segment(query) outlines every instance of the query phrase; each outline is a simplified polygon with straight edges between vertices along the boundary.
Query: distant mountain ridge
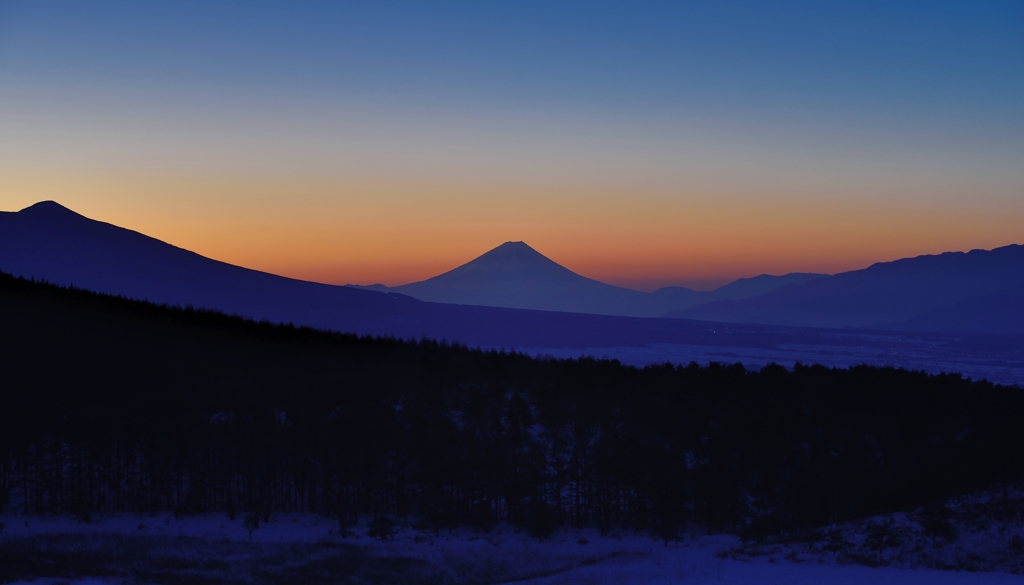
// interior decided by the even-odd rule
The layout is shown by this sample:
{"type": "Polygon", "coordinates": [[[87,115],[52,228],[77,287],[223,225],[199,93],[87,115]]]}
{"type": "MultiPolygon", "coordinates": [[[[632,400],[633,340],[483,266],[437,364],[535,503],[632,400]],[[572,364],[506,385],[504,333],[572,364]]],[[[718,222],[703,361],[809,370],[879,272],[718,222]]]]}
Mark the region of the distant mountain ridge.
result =
{"type": "Polygon", "coordinates": [[[377,284],[365,287],[350,285],[356,288],[401,293],[424,301],[565,312],[642,317],[657,317],[671,311],[721,299],[745,298],[792,284],[800,284],[826,275],[799,273],[777,276],[764,275],[747,279],[741,279],[710,292],[696,291],[682,287],[667,287],[648,293],[615,286],[582,276],[552,261],[523,242],[506,242],[465,264],[428,280],[392,287],[377,284]]]}
{"type": "Polygon", "coordinates": [[[215,309],[248,317],[363,334],[435,338],[506,347],[572,347],[658,343],[717,343],[700,321],[776,326],[834,328],[854,327],[902,331],[1024,334],[1024,245],[902,259],[832,276],[798,274],[741,279],[710,293],[669,286],[650,294],[612,286],[577,274],[553,262],[521,242],[507,243],[467,264],[429,280],[391,289],[367,290],[301,281],[222,263],[115,225],[88,219],[53,202],[43,202],[17,212],[0,212],[0,271],[153,302],[215,309]],[[587,314],[629,310],[631,315],[650,316],[666,312],[672,319],[645,319],[587,314]],[[498,308],[482,304],[519,303],[519,308],[498,308]],[[447,303],[420,301],[404,292],[447,303]],[[682,306],[684,310],[662,311],[665,306],[682,306]]]}
{"type": "Polygon", "coordinates": [[[978,331],[1008,333],[1024,333],[1018,326],[1024,305],[1024,245],[1010,245],[990,250],[977,250],[928,255],[875,264],[867,268],[814,280],[798,286],[786,287],[753,298],[714,302],[671,313],[666,316],[721,322],[836,328],[843,327],[867,327],[930,331],[978,331]]]}
{"type": "MultiPolygon", "coordinates": [[[[408,296],[296,280],[220,262],[125,228],[87,218],[52,201],[39,203],[17,212],[0,212],[0,272],[163,304],[212,309],[245,317],[366,335],[437,339],[487,347],[530,348],[643,346],[650,343],[719,345],[723,340],[703,323],[666,319],[647,319],[423,302],[408,296]]],[[[750,343],[759,347],[768,343],[758,331],[730,337],[729,343],[750,343]]]]}

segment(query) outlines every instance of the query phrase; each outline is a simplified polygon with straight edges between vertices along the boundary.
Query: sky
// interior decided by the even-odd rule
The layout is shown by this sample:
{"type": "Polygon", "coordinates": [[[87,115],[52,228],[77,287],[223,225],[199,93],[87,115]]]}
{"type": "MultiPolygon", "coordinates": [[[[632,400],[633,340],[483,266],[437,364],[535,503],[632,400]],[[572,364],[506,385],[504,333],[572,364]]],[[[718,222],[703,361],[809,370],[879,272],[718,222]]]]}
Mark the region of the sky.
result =
{"type": "Polygon", "coordinates": [[[833,273],[908,256],[1024,243],[1024,3],[1019,2],[439,2],[64,2],[0,0],[0,210],[16,210],[41,200],[55,200],[82,214],[139,231],[216,259],[284,275],[329,283],[404,284],[447,271],[506,241],[524,241],[553,260],[591,278],[646,291],[672,284],[708,289],[738,277],[799,271],[833,273]]]}

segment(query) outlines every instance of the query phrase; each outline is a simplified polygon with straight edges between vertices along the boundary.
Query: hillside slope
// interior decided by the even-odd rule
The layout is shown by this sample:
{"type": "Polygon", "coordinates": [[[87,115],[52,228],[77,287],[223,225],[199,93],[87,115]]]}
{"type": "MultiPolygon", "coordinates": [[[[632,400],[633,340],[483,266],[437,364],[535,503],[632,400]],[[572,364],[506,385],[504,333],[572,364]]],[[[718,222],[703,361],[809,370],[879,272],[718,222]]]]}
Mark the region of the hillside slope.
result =
{"type": "Polygon", "coordinates": [[[43,280],[60,285],[72,285],[89,290],[158,303],[220,310],[256,319],[314,325],[342,324],[360,315],[386,316],[397,309],[411,309],[420,303],[410,298],[296,280],[232,265],[205,257],[134,231],[84,217],[54,202],[41,202],[18,212],[0,213],[0,270],[18,276],[43,280]]]}

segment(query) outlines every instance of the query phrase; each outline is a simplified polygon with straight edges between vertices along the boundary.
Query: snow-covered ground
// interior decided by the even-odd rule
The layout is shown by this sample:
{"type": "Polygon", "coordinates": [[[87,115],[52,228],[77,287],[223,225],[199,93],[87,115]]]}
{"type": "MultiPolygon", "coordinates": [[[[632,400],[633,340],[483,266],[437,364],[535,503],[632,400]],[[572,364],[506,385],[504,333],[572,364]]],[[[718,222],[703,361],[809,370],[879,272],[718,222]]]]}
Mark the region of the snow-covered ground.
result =
{"type": "Polygon", "coordinates": [[[1024,583],[1024,492],[1017,488],[1005,487],[982,492],[950,502],[943,506],[875,517],[736,547],[726,552],[727,556],[740,560],[759,558],[782,558],[806,562],[832,564],[856,564],[905,568],[922,568],[985,572],[1018,573],[1024,583]]]}
{"type": "MultiPolygon", "coordinates": [[[[909,561],[874,568],[853,562],[853,556],[814,551],[806,542],[779,542],[745,547],[735,536],[691,536],[666,545],[643,534],[600,534],[587,530],[564,530],[542,542],[504,526],[488,534],[461,531],[433,534],[402,527],[387,541],[368,537],[366,525],[347,538],[338,535],[334,521],[314,515],[277,514],[249,534],[240,516],[233,520],[223,515],[179,518],[164,514],[152,516],[106,515],[86,524],[66,518],[29,518],[13,515],[0,516],[4,528],[0,543],[0,582],[91,585],[139,583],[453,583],[624,584],[644,583],[743,584],[863,583],[882,584],[1004,584],[1024,582],[1024,576],[1001,572],[976,572],[928,569],[909,561]]],[[[856,523],[833,529],[847,530],[850,541],[858,539],[856,523]]],[[[889,560],[899,557],[886,547],[889,560]]]]}

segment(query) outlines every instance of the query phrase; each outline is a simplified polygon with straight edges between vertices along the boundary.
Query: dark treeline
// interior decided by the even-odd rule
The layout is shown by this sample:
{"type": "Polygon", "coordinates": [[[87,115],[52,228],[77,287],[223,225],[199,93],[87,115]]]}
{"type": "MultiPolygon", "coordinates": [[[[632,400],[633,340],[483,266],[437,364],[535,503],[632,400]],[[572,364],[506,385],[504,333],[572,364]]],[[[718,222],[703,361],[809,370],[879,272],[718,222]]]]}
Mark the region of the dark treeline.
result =
{"type": "Polygon", "coordinates": [[[767,367],[758,372],[735,366],[633,368],[602,360],[543,360],[428,341],[363,338],[249,321],[216,313],[164,307],[0,276],[0,506],[31,514],[174,511],[180,514],[314,512],[335,517],[344,528],[363,516],[402,518],[433,531],[462,525],[485,529],[503,520],[542,535],[559,525],[648,530],[667,538],[684,526],[773,533],[925,505],[1020,476],[1024,468],[1024,395],[1019,389],[889,368],[767,367]]]}

